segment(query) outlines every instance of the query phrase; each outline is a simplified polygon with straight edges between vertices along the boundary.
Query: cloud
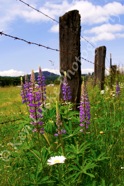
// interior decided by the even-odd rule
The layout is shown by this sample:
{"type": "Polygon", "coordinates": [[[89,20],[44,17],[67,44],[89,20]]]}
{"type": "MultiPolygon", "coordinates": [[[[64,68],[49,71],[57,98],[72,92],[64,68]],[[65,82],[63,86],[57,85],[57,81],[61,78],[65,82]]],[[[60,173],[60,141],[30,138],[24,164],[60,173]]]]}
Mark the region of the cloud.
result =
{"type": "Polygon", "coordinates": [[[103,25],[95,27],[89,30],[86,30],[85,33],[89,33],[98,34],[104,32],[102,33],[107,32],[112,32],[110,33],[120,32],[124,31],[124,25],[116,24],[112,25],[114,24],[103,24],[103,25]]]}
{"type": "MultiPolygon", "coordinates": [[[[25,73],[25,72],[12,69],[9,70],[4,71],[0,71],[0,76],[9,76],[13,77],[22,76],[28,73],[25,73]]],[[[44,71],[48,71],[52,73],[60,75],[60,73],[58,69],[55,69],[45,68],[41,70],[44,71]]],[[[95,70],[92,68],[84,68],[82,69],[81,70],[82,74],[86,74],[91,73],[95,70]]],[[[35,70],[35,72],[38,72],[38,70],[35,70]]],[[[28,74],[30,74],[29,72],[28,74]]]]}
{"type": "Polygon", "coordinates": [[[116,2],[108,3],[103,6],[97,5],[95,5],[88,1],[75,1],[71,6],[69,9],[70,10],[75,9],[79,10],[79,11],[81,15],[81,22],[84,24],[89,24],[91,25],[95,24],[102,23],[110,21],[114,21],[114,18],[119,20],[115,20],[118,21],[120,20],[118,16],[122,14],[124,14],[124,6],[120,3],[116,2]]]}
{"type": "MultiPolygon", "coordinates": [[[[27,73],[25,72],[12,69],[4,71],[0,71],[0,76],[12,76],[13,77],[22,76],[26,74],[30,74],[32,72],[27,73]]],[[[47,71],[60,75],[60,73],[58,69],[53,69],[45,68],[41,70],[43,71],[47,71]]],[[[35,70],[35,72],[38,72],[38,70],[35,70]]]]}
{"type": "MultiPolygon", "coordinates": [[[[86,74],[91,73],[95,70],[92,68],[82,68],[81,71],[82,74],[86,74]]],[[[41,70],[46,71],[47,71],[60,75],[60,73],[58,69],[53,69],[45,68],[41,70]]]]}
{"type": "MultiPolygon", "coordinates": [[[[79,10],[79,12],[81,15],[81,23],[83,26],[83,32],[85,35],[84,37],[94,43],[97,41],[109,40],[113,40],[119,38],[123,38],[123,33],[120,33],[124,30],[124,26],[119,23],[121,23],[120,16],[120,15],[124,15],[124,5],[118,2],[114,2],[108,3],[103,6],[97,5],[95,5],[88,1],[80,1],[76,0],[71,3],[70,4],[69,8],[65,9],[65,11],[69,11],[75,9],[79,10]],[[91,30],[85,30],[85,26],[87,28],[88,24],[90,28],[91,26],[91,30]],[[92,34],[92,38],[90,35],[88,34],[92,34]],[[94,25],[100,25],[98,26],[94,27],[96,26],[94,25]]],[[[53,25],[50,30],[51,32],[55,32],[55,33],[59,31],[59,26],[57,25],[53,25]]],[[[47,7],[52,9],[55,7],[51,4],[53,3],[49,3],[47,7]]],[[[61,8],[62,9],[63,9],[62,5],[61,8]]],[[[56,12],[56,11],[57,10],[53,11],[56,12]]],[[[57,12],[56,15],[58,15],[57,12]]]]}
{"type": "Polygon", "coordinates": [[[20,76],[24,75],[24,72],[15,70],[13,69],[9,69],[11,70],[1,71],[0,72],[0,76],[20,76]]]}
{"type": "MultiPolygon", "coordinates": [[[[119,20],[118,16],[122,14],[124,14],[124,7],[121,3],[117,2],[113,2],[105,4],[104,6],[96,5],[95,5],[88,1],[82,1],[76,0],[69,3],[67,0],[56,2],[58,1],[46,1],[42,6],[38,6],[38,1],[30,0],[31,1],[27,0],[29,1],[25,1],[35,8],[38,9],[49,16],[50,17],[58,19],[58,17],[63,15],[66,12],[72,10],[77,9],[81,15],[81,21],[84,25],[84,23],[88,24],[101,23],[111,20],[112,22],[112,17],[110,16],[113,16],[119,20]]],[[[22,17],[23,18],[27,21],[33,21],[31,22],[38,21],[50,21],[50,19],[42,14],[39,13],[27,6],[18,1],[13,2],[10,0],[2,1],[4,0],[0,1],[1,5],[0,12],[1,10],[0,16],[1,14],[3,18],[7,20],[9,17],[9,22],[10,20],[12,21],[18,17],[22,17]]]]}
{"type": "Polygon", "coordinates": [[[94,27],[90,30],[85,30],[85,32],[83,33],[90,34],[94,34],[92,35],[94,36],[89,39],[93,42],[104,40],[111,40],[119,38],[124,38],[124,34],[123,33],[124,29],[124,25],[116,24],[112,25],[114,24],[103,24],[103,25],[95,27],[94,27]]]}
{"type": "Polygon", "coordinates": [[[94,69],[92,68],[83,68],[85,69],[81,69],[81,73],[84,74],[86,74],[94,72],[94,69]]]}
{"type": "MultiPolygon", "coordinates": [[[[0,0],[0,30],[2,31],[6,31],[11,30],[11,27],[12,23],[20,17],[21,18],[25,18],[26,21],[26,13],[31,14],[29,13],[33,11],[31,10],[27,7],[21,3],[17,0],[17,1],[8,0],[4,1],[6,0],[0,0]]],[[[27,0],[26,2],[31,4],[31,5],[35,7],[36,5],[37,0],[27,0]]]]}
{"type": "MultiPolygon", "coordinates": [[[[68,11],[76,9],[80,11],[79,12],[81,16],[81,23],[83,26],[85,32],[85,26],[87,29],[87,26],[92,27],[99,24],[99,25],[103,24],[99,29],[97,32],[100,32],[100,28],[102,30],[102,29],[106,30],[104,35],[103,32],[102,32],[96,37],[92,38],[92,41],[95,41],[104,40],[105,36],[109,37],[110,35],[110,39],[120,38],[119,37],[123,38],[123,35],[116,35],[116,37],[114,37],[113,30],[111,29],[114,29],[114,33],[121,34],[119,33],[123,27],[120,23],[120,16],[124,14],[124,5],[116,1],[104,4],[105,5],[96,5],[91,2],[93,1],[85,1],[75,0],[71,1],[67,0],[63,0],[44,1],[39,3],[39,1],[37,0],[27,0],[26,3],[28,3],[35,8],[39,10],[49,16],[46,16],[36,11],[25,5],[17,0],[18,1],[6,0],[0,0],[1,5],[0,8],[0,30],[5,32],[12,29],[12,24],[17,20],[20,18],[27,22],[33,22],[31,23],[40,22],[53,22],[49,17],[59,21],[59,17],[61,16],[68,11]],[[115,24],[115,27],[110,25],[115,24]]],[[[55,23],[54,21],[53,25],[50,30],[51,32],[55,32],[55,33],[59,31],[58,26],[58,24],[54,24],[55,23]]],[[[96,29],[99,27],[94,27],[96,28],[91,28],[92,32],[92,34],[96,34],[96,29]]]]}
{"type": "Polygon", "coordinates": [[[60,73],[58,69],[53,69],[45,68],[41,70],[44,71],[48,71],[52,73],[54,73],[60,75],[60,73]]]}
{"type": "Polygon", "coordinates": [[[55,24],[57,25],[53,25],[50,30],[52,32],[56,32],[54,33],[59,32],[59,24],[55,24]]]}

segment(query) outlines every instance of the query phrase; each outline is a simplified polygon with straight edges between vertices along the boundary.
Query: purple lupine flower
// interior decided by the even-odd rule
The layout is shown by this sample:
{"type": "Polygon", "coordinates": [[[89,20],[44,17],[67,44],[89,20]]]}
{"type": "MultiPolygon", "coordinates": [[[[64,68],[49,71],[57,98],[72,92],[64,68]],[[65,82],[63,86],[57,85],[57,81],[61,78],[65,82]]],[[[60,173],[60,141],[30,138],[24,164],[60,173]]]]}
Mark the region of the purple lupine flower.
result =
{"type": "Polygon", "coordinates": [[[87,129],[90,123],[90,105],[87,92],[86,90],[86,86],[84,85],[84,81],[83,83],[82,92],[80,104],[79,108],[80,112],[79,114],[80,118],[80,122],[81,132],[86,131],[86,129],[87,129]],[[85,130],[83,130],[84,128],[85,130]]]}
{"type": "Polygon", "coordinates": [[[120,87],[118,81],[116,84],[116,95],[117,97],[120,93],[120,87]]]}
{"type": "Polygon", "coordinates": [[[39,88],[39,89],[41,92],[41,99],[43,106],[45,104],[46,96],[46,89],[45,80],[45,76],[43,76],[41,68],[39,66],[39,72],[37,80],[39,88]]]}
{"type": "Polygon", "coordinates": [[[57,133],[54,134],[54,136],[58,136],[64,134],[66,134],[66,130],[64,128],[63,130],[62,122],[60,116],[60,115],[58,107],[58,103],[56,101],[56,122],[57,130],[56,128],[57,133]]]}
{"type": "Polygon", "coordinates": [[[28,101],[27,93],[28,93],[31,83],[28,81],[28,78],[26,74],[25,77],[25,82],[24,84],[21,76],[21,91],[22,103],[27,103],[28,101]]]}
{"type": "Polygon", "coordinates": [[[62,85],[62,90],[63,100],[66,101],[70,101],[72,97],[71,94],[71,90],[69,85],[68,85],[66,73],[65,71],[64,78],[62,85]]]}
{"type": "MultiPolygon", "coordinates": [[[[22,92],[24,92],[20,95],[22,95],[22,98],[27,105],[29,109],[30,117],[32,119],[31,124],[35,126],[35,129],[34,127],[33,132],[38,132],[42,134],[44,133],[43,123],[42,119],[43,120],[42,108],[40,107],[43,105],[42,100],[43,102],[41,88],[42,86],[40,82],[37,87],[36,84],[35,79],[34,72],[32,71],[30,79],[30,82],[28,82],[25,78],[25,84],[21,84],[23,85],[22,88],[22,92]]],[[[40,73],[39,77],[41,75],[41,71],[39,69],[39,75],[40,73]]]]}

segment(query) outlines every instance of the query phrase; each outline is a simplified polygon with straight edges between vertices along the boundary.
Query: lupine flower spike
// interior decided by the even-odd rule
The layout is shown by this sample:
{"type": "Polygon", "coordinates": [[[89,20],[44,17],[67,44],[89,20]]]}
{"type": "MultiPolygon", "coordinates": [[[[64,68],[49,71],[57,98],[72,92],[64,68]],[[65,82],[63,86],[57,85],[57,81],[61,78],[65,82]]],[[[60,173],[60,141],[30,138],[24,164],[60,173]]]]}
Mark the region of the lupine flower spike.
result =
{"type": "Polygon", "coordinates": [[[90,121],[90,105],[87,92],[86,89],[86,85],[85,87],[84,81],[82,87],[82,92],[80,104],[79,108],[80,112],[80,124],[81,130],[79,131],[84,132],[85,132],[88,127],[89,127],[90,121]]]}
{"type": "Polygon", "coordinates": [[[41,97],[42,105],[44,106],[45,105],[46,95],[46,89],[45,82],[45,78],[42,73],[41,67],[39,67],[39,72],[37,81],[38,81],[39,90],[41,91],[41,97]]]}
{"type": "Polygon", "coordinates": [[[30,87],[30,81],[29,83],[28,78],[26,74],[25,76],[25,83],[23,83],[23,79],[21,76],[21,90],[22,102],[24,103],[28,103],[28,99],[27,95],[30,87]]]}
{"type": "Polygon", "coordinates": [[[66,72],[64,72],[64,79],[62,85],[62,91],[63,99],[66,103],[66,101],[70,101],[72,97],[71,94],[71,90],[69,85],[68,85],[66,72]]]}
{"type": "Polygon", "coordinates": [[[54,134],[54,136],[58,136],[62,134],[65,134],[66,132],[66,130],[62,128],[62,122],[60,116],[59,109],[58,108],[58,104],[56,100],[56,121],[57,131],[56,129],[57,133],[54,134]]]}
{"type": "Polygon", "coordinates": [[[36,85],[34,72],[32,70],[31,79],[30,77],[30,82],[27,82],[25,78],[25,84],[21,84],[23,85],[22,88],[22,92],[26,95],[22,94],[22,99],[27,101],[24,102],[28,105],[28,106],[30,114],[30,117],[32,120],[31,124],[34,125],[35,129],[34,127],[33,132],[45,133],[44,132],[43,123],[42,118],[43,120],[42,110],[41,105],[42,107],[42,100],[41,87],[36,85]]]}
{"type": "Polygon", "coordinates": [[[120,87],[118,81],[116,84],[116,96],[119,96],[120,92],[120,87]]]}

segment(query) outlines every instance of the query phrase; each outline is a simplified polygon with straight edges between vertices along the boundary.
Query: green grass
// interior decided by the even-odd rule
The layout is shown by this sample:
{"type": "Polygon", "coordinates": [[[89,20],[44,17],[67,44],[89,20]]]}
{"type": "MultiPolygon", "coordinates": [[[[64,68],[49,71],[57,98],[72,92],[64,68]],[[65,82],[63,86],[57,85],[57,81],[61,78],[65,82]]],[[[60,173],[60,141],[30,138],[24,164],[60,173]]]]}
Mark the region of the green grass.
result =
{"type": "Polygon", "coordinates": [[[10,122],[14,120],[20,119],[22,115],[27,115],[28,113],[25,105],[22,104],[22,102],[20,94],[20,88],[18,87],[11,87],[1,88],[0,86],[0,123],[4,123],[9,121],[10,122]]]}
{"type": "Polygon", "coordinates": [[[71,111],[65,106],[59,109],[63,122],[69,134],[64,136],[61,141],[53,136],[53,131],[55,130],[56,112],[55,103],[59,96],[59,86],[51,87],[47,86],[47,108],[44,114],[46,129],[47,131],[45,136],[40,137],[33,133],[32,134],[28,111],[26,106],[22,104],[19,87],[12,87],[0,88],[0,142],[0,186],[6,185],[7,186],[31,186],[35,185],[54,186],[58,185],[63,186],[63,185],[88,186],[124,186],[124,170],[120,168],[124,166],[124,90],[122,86],[121,91],[121,95],[118,97],[113,97],[111,91],[106,91],[104,95],[101,95],[98,88],[93,88],[89,82],[88,87],[88,91],[91,107],[91,123],[86,135],[78,134],[76,129],[79,125],[79,120],[76,114],[71,111]],[[67,163],[63,165],[51,167],[49,168],[46,162],[50,156],[61,155],[63,152],[67,158],[67,163]],[[86,172],[84,171],[89,164],[89,167],[86,172]]]}

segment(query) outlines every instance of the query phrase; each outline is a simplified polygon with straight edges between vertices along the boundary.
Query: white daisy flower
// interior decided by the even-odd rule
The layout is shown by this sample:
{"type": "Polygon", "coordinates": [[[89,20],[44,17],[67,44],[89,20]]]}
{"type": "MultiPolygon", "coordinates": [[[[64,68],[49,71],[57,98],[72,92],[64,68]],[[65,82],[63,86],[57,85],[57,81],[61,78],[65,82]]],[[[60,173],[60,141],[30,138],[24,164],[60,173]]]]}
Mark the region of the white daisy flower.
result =
{"type": "Polygon", "coordinates": [[[63,156],[54,156],[56,157],[51,157],[47,160],[47,164],[50,165],[59,164],[60,163],[64,163],[66,158],[63,156]]]}
{"type": "Polygon", "coordinates": [[[104,94],[106,92],[103,90],[101,90],[100,94],[104,94]]]}

